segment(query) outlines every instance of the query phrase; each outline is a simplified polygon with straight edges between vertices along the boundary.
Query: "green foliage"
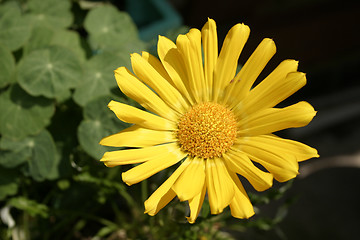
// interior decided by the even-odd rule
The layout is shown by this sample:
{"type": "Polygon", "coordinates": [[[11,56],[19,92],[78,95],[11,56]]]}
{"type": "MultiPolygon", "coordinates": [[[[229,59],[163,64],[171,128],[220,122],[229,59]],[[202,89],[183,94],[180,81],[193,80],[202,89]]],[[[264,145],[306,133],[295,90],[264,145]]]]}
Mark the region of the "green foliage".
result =
{"type": "Polygon", "coordinates": [[[0,73],[1,71],[0,80],[0,88],[5,86],[10,83],[11,83],[12,79],[12,73],[14,72],[15,64],[15,60],[9,49],[8,49],[5,47],[0,45],[0,73]]]}
{"type": "Polygon", "coordinates": [[[33,96],[44,96],[48,98],[55,98],[58,94],[75,87],[81,81],[82,73],[81,65],[75,55],[71,51],[66,48],[58,46],[53,46],[43,49],[35,50],[21,60],[18,66],[18,79],[20,86],[33,96]]]}
{"type": "Polygon", "coordinates": [[[38,133],[50,123],[50,119],[54,112],[54,106],[52,100],[40,97],[31,96],[16,84],[14,84],[5,91],[4,90],[0,96],[0,132],[3,136],[15,139],[21,139],[29,135],[38,133]]]}
{"type": "Polygon", "coordinates": [[[31,27],[30,23],[26,16],[21,15],[21,8],[14,2],[9,2],[0,6],[0,43],[4,46],[13,51],[18,49],[26,42],[30,35],[31,27]]]}
{"type": "Polygon", "coordinates": [[[121,129],[125,128],[130,125],[125,123],[119,122],[112,112],[108,109],[104,107],[114,98],[108,97],[102,97],[89,102],[84,108],[84,119],[80,124],[78,128],[78,136],[80,144],[88,154],[96,159],[100,159],[105,152],[105,151],[110,150],[109,148],[99,145],[99,141],[104,137],[117,132],[121,129]]]}
{"type": "Polygon", "coordinates": [[[26,211],[29,215],[33,217],[38,216],[45,218],[48,217],[49,213],[48,212],[48,208],[46,205],[38,203],[35,201],[28,199],[24,197],[13,197],[15,198],[11,198],[8,202],[8,205],[16,208],[20,210],[26,211]]]}
{"type": "Polygon", "coordinates": [[[129,15],[125,12],[120,12],[114,7],[110,5],[107,5],[91,10],[85,20],[84,25],[85,29],[90,33],[89,40],[91,45],[93,49],[99,50],[103,50],[123,52],[124,54],[133,52],[138,51],[144,50],[144,46],[139,39],[136,27],[129,15]],[[123,27],[125,24],[126,28],[123,27]]]}
{"type": "Polygon", "coordinates": [[[83,106],[92,99],[102,96],[110,95],[111,88],[116,88],[116,81],[114,81],[114,71],[117,67],[129,65],[129,58],[127,54],[123,55],[108,52],[104,52],[91,57],[84,65],[84,77],[82,82],[76,87],[74,95],[74,99],[79,105],[83,106]]]}
{"type": "MultiPolygon", "coordinates": [[[[106,106],[111,99],[133,105],[137,104],[123,95],[117,87],[113,71],[120,66],[130,67],[130,53],[145,51],[154,43],[143,43],[138,36],[138,29],[129,15],[110,4],[80,0],[9,0],[0,2],[0,205],[0,211],[6,207],[15,221],[15,226],[8,230],[4,224],[0,225],[0,239],[10,239],[12,235],[26,239],[201,239],[233,239],[225,230],[230,212],[217,216],[210,216],[209,204],[205,201],[201,214],[196,224],[189,226],[184,217],[188,211],[185,205],[175,201],[154,217],[143,214],[143,202],[164,179],[165,175],[156,176],[156,181],[150,179],[130,188],[121,181],[121,173],[130,167],[106,168],[99,160],[108,148],[98,144],[103,137],[119,132],[130,125],[119,121],[116,117],[106,106]]],[[[273,221],[269,220],[249,221],[248,227],[267,229],[276,225],[283,218],[287,208],[283,208],[273,221]]],[[[265,196],[252,195],[253,202],[260,204],[266,204],[270,198],[280,197],[285,193],[280,191],[275,194],[271,192],[265,196]]],[[[179,33],[188,29],[184,27],[168,33],[168,37],[174,38],[179,33]]],[[[239,221],[232,227],[239,229],[239,221]]]]}
{"type": "Polygon", "coordinates": [[[73,20],[73,16],[70,10],[71,6],[70,1],[62,0],[63,1],[53,0],[28,0],[27,6],[30,13],[29,17],[34,25],[43,25],[48,26],[52,28],[64,28],[68,27],[72,24],[73,20]]]}
{"type": "Polygon", "coordinates": [[[0,167],[0,200],[2,200],[9,196],[16,194],[18,190],[19,178],[18,174],[17,172],[13,170],[0,167]]]}

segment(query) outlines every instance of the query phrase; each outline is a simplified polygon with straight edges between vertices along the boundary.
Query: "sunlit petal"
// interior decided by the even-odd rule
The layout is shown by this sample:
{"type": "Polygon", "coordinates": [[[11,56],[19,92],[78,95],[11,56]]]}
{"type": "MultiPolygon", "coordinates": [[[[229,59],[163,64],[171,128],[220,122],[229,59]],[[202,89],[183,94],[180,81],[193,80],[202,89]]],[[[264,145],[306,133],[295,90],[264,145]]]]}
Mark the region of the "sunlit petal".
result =
{"type": "Polygon", "coordinates": [[[105,146],[122,147],[143,147],[157,145],[157,144],[173,142],[177,141],[175,137],[173,132],[169,131],[161,131],[144,128],[137,125],[134,125],[120,132],[106,137],[101,140],[100,144],[105,146]]]}
{"type": "Polygon", "coordinates": [[[203,159],[199,158],[193,158],[188,166],[180,176],[172,187],[174,191],[177,195],[180,201],[185,201],[194,198],[202,189],[204,185],[205,181],[205,163],[203,159]]]}
{"type": "Polygon", "coordinates": [[[174,123],[168,120],[150,113],[144,111],[134,107],[115,101],[111,101],[108,106],[116,115],[120,120],[129,123],[137,124],[142,127],[151,129],[156,130],[173,130],[177,128],[174,123]]]}

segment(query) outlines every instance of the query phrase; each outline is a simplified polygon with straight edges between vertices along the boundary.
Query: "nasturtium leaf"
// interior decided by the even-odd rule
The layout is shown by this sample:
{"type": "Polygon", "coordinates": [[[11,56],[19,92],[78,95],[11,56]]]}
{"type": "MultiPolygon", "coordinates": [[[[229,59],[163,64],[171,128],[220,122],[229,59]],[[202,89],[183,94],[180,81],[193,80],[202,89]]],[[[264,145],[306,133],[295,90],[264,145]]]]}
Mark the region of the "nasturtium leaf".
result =
{"type": "Polygon", "coordinates": [[[12,51],[19,49],[27,40],[29,38],[31,29],[31,25],[28,20],[21,15],[20,9],[14,4],[9,3],[4,5],[0,6],[0,45],[5,46],[12,51]]]}
{"type": "Polygon", "coordinates": [[[17,85],[14,85],[6,91],[0,94],[0,133],[5,137],[13,139],[20,139],[30,135],[37,134],[46,126],[50,123],[50,119],[54,112],[54,106],[52,101],[42,97],[34,97],[29,95],[17,85]]]}
{"type": "Polygon", "coordinates": [[[115,133],[120,131],[129,126],[130,124],[124,123],[117,119],[115,115],[107,108],[107,104],[114,98],[108,97],[102,97],[88,102],[84,109],[84,120],[80,124],[78,128],[78,137],[80,144],[83,148],[88,154],[96,159],[101,158],[104,153],[109,150],[109,147],[99,145],[100,140],[104,137],[115,133]]]}
{"type": "Polygon", "coordinates": [[[50,26],[54,28],[64,28],[68,27],[72,24],[73,20],[73,16],[71,12],[71,4],[69,0],[29,0],[28,3],[29,12],[30,12],[29,16],[33,24],[38,25],[45,25],[50,26]]]}
{"type": "Polygon", "coordinates": [[[99,145],[99,141],[109,133],[109,131],[104,128],[103,124],[100,123],[102,122],[91,120],[85,120],[80,123],[80,124],[78,128],[78,139],[79,137],[80,144],[87,153],[91,156],[96,159],[100,159],[103,154],[107,151],[106,147],[99,145]]]}
{"type": "Polygon", "coordinates": [[[138,36],[138,32],[136,26],[129,15],[125,12],[121,12],[112,6],[108,5],[96,8],[95,8],[89,12],[85,19],[84,26],[90,35],[89,40],[91,46],[93,50],[106,50],[115,51],[120,50],[128,53],[132,52],[136,52],[140,50],[140,48],[144,48],[144,43],[139,40],[138,36]]]}
{"type": "Polygon", "coordinates": [[[9,196],[16,194],[18,190],[18,174],[16,171],[9,169],[4,168],[0,166],[0,200],[2,200],[9,196]]]}
{"type": "Polygon", "coordinates": [[[58,178],[58,168],[60,157],[57,152],[55,144],[51,135],[48,131],[44,130],[35,136],[31,140],[31,144],[29,144],[31,151],[31,155],[28,161],[27,167],[24,170],[25,173],[29,175],[37,181],[42,181],[46,179],[52,180],[58,178]]]}
{"type": "Polygon", "coordinates": [[[55,33],[52,39],[50,44],[53,45],[57,45],[65,47],[73,51],[80,61],[84,61],[86,59],[86,55],[84,50],[82,46],[81,47],[81,42],[79,34],[77,32],[69,30],[57,30],[59,31],[55,31],[55,33]]]}
{"type": "Polygon", "coordinates": [[[137,30],[135,25],[130,16],[126,12],[122,12],[118,11],[116,7],[110,5],[100,6],[102,7],[95,8],[89,12],[85,20],[84,26],[87,31],[91,34],[121,34],[127,36],[137,36],[137,30]]]}
{"type": "Polygon", "coordinates": [[[40,216],[44,218],[48,217],[49,211],[48,207],[44,204],[39,203],[35,201],[22,196],[12,198],[8,201],[8,205],[9,205],[23,211],[27,212],[29,215],[33,217],[40,216]]]}
{"type": "Polygon", "coordinates": [[[5,167],[8,168],[12,168],[24,163],[31,157],[31,150],[33,146],[33,138],[31,137],[27,137],[23,139],[17,140],[11,139],[4,137],[2,137],[0,141],[0,165],[5,167]]]}
{"type": "Polygon", "coordinates": [[[85,51],[82,47],[80,37],[78,33],[74,31],[62,29],[55,29],[45,26],[38,26],[33,28],[30,38],[24,46],[24,55],[28,55],[32,51],[43,48],[51,46],[62,46],[72,51],[81,62],[85,61],[86,57],[85,51]]]}
{"type": "Polygon", "coordinates": [[[46,47],[50,45],[50,42],[53,37],[54,33],[54,30],[49,27],[45,26],[37,26],[32,29],[30,37],[26,44],[24,46],[24,52],[23,50],[24,56],[25,56],[29,54],[32,51],[46,47]]]}
{"type": "Polygon", "coordinates": [[[61,92],[57,92],[55,96],[54,96],[56,100],[57,103],[62,103],[71,98],[72,95],[71,90],[67,89],[65,89],[65,90],[61,92]]]}
{"type": "Polygon", "coordinates": [[[88,102],[93,99],[106,95],[110,95],[110,89],[116,87],[116,81],[114,77],[114,70],[121,66],[130,66],[130,57],[127,55],[105,52],[100,54],[93,56],[90,60],[85,63],[85,67],[83,81],[82,83],[78,85],[73,96],[74,99],[79,105],[84,106],[88,102]]]}
{"type": "Polygon", "coordinates": [[[10,51],[5,47],[1,45],[0,46],[0,88],[1,88],[12,82],[12,75],[14,71],[15,65],[15,60],[13,56],[10,51]]]}
{"type": "Polygon", "coordinates": [[[82,75],[82,69],[79,61],[72,51],[66,48],[59,46],[52,46],[47,48],[37,50],[32,52],[21,60],[17,69],[18,81],[22,88],[26,90],[30,94],[34,96],[39,96],[41,95],[50,98],[54,98],[57,94],[74,87],[81,81],[82,75]]]}

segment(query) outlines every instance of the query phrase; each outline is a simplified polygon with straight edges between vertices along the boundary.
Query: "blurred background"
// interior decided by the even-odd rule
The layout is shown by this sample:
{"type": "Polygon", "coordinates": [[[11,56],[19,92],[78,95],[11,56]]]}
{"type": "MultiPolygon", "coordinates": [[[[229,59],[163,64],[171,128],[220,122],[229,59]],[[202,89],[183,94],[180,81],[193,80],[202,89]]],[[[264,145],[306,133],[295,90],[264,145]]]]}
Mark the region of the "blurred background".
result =
{"type": "Polygon", "coordinates": [[[360,81],[358,75],[360,67],[360,0],[266,0],[252,1],[230,0],[115,0],[109,1],[59,0],[0,0],[0,92],[0,239],[255,239],[357,239],[359,234],[360,162],[360,81]],[[156,55],[156,41],[159,34],[174,40],[178,34],[185,33],[192,27],[201,29],[208,17],[216,20],[220,44],[230,28],[237,23],[244,23],[251,28],[250,36],[238,63],[243,64],[264,37],[272,38],[277,46],[277,52],[258,79],[261,80],[284,59],[295,59],[299,61],[299,71],[307,73],[308,85],[281,104],[286,105],[302,100],[310,102],[319,113],[307,127],[282,131],[278,135],[303,142],[318,149],[321,158],[300,163],[300,176],[289,183],[275,184],[274,188],[258,194],[243,180],[258,213],[248,221],[229,218],[229,212],[211,218],[206,204],[196,225],[189,226],[183,218],[187,214],[185,205],[175,201],[153,218],[143,214],[143,202],[167,175],[159,174],[145,182],[131,187],[123,185],[120,174],[130,167],[106,168],[98,161],[107,149],[98,145],[99,139],[129,126],[116,120],[106,106],[111,98],[137,106],[117,89],[112,71],[119,66],[130,66],[129,53],[146,50],[156,55]]]}

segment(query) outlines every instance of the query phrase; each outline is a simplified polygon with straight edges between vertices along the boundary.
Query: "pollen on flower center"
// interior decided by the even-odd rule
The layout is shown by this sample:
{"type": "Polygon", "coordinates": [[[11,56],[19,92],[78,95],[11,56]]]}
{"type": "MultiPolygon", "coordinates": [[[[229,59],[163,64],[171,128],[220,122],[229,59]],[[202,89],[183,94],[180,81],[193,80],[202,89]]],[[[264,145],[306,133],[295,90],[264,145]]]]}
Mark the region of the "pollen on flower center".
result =
{"type": "Polygon", "coordinates": [[[176,132],[176,136],[182,150],[187,152],[192,156],[207,158],[219,157],[230,148],[233,144],[237,134],[237,122],[235,116],[232,111],[217,103],[205,102],[206,103],[201,103],[194,106],[186,113],[181,117],[178,123],[178,129],[176,132]]]}

